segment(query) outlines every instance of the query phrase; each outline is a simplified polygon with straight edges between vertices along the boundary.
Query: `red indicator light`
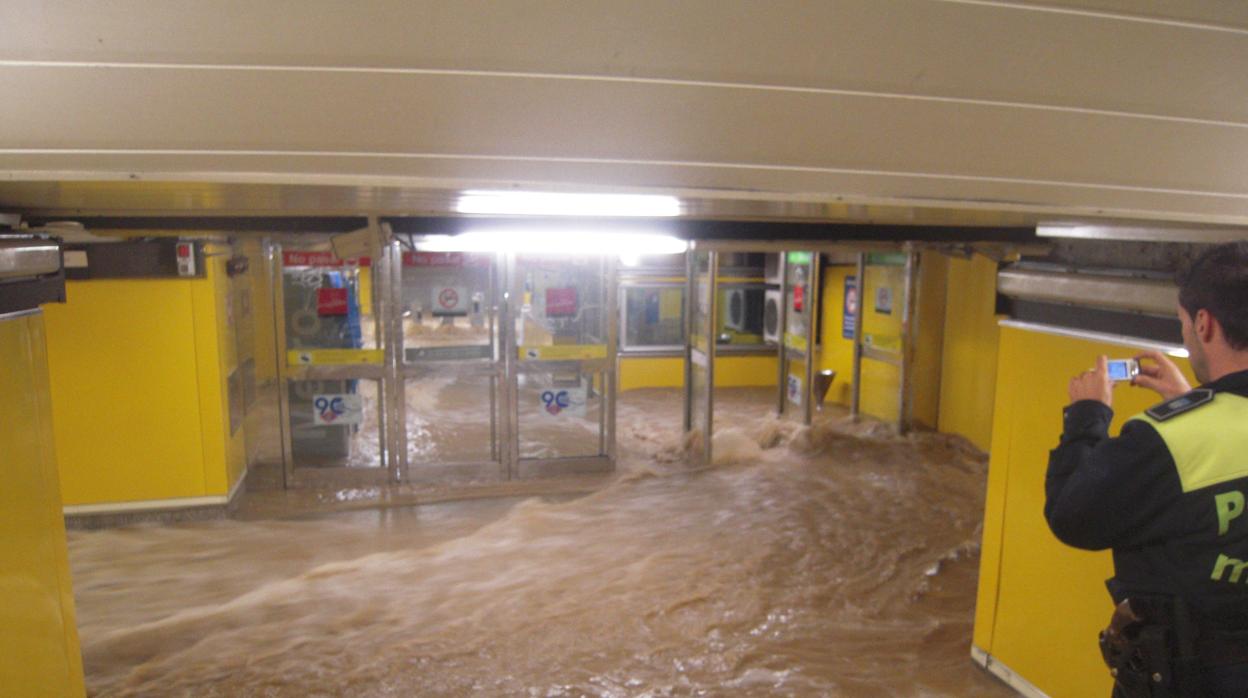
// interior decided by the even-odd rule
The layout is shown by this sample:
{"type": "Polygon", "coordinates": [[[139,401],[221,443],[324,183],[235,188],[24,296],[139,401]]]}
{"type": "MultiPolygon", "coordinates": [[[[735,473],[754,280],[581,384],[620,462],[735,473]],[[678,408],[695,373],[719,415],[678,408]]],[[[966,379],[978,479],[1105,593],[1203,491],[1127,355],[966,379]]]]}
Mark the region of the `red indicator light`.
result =
{"type": "Polygon", "coordinates": [[[176,256],[183,259],[191,257],[191,245],[187,243],[179,243],[176,247],[176,256]]]}

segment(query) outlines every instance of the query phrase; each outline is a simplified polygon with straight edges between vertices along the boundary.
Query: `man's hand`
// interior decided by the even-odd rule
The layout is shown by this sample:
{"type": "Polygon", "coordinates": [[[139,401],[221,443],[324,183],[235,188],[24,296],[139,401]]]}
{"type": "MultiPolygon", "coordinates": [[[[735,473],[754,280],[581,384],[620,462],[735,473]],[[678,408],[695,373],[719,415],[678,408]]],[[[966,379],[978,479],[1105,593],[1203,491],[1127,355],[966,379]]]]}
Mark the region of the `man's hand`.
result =
{"type": "Polygon", "coordinates": [[[1191,386],[1175,363],[1159,351],[1145,351],[1135,357],[1139,362],[1139,374],[1132,380],[1132,384],[1154,390],[1166,400],[1185,394],[1191,390],[1191,386]],[[1143,359],[1151,360],[1150,364],[1143,363],[1143,359]]]}
{"type": "Polygon", "coordinates": [[[1113,384],[1109,377],[1107,365],[1108,361],[1107,356],[1101,354],[1098,358],[1096,368],[1082,373],[1071,379],[1068,390],[1069,396],[1072,404],[1082,400],[1095,400],[1112,407],[1112,394],[1113,384]]]}

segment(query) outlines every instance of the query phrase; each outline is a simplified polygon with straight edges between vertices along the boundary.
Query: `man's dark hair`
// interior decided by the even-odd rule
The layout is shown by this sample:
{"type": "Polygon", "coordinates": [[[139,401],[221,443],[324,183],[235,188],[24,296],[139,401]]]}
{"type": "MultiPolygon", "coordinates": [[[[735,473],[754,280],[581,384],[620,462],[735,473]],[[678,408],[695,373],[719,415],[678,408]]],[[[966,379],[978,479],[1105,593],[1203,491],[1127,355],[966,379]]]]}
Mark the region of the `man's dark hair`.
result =
{"type": "Polygon", "coordinates": [[[1180,304],[1193,319],[1199,309],[1204,309],[1217,320],[1222,327],[1229,343],[1235,350],[1248,350],[1248,239],[1214,246],[1203,252],[1188,266],[1180,271],[1177,277],[1180,304]]]}

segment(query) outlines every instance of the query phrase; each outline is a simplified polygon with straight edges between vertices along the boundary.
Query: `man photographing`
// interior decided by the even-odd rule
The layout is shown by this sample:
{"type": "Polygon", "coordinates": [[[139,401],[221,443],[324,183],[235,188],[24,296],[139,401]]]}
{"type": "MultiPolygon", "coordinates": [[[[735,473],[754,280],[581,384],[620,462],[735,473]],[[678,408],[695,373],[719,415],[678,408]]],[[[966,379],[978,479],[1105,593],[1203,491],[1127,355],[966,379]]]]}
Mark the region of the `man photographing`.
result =
{"type": "Polygon", "coordinates": [[[1101,634],[1102,651],[1115,677],[1114,696],[1248,696],[1248,326],[1248,240],[1210,247],[1179,275],[1179,317],[1192,368],[1201,385],[1193,390],[1176,365],[1160,352],[1143,352],[1132,384],[1156,391],[1165,400],[1126,422],[1118,438],[1109,438],[1113,389],[1106,356],[1099,357],[1096,368],[1071,379],[1060,444],[1051,452],[1046,479],[1045,516],[1053,533],[1066,544],[1091,551],[1112,548],[1115,574],[1107,583],[1116,608],[1110,627],[1101,634]]]}

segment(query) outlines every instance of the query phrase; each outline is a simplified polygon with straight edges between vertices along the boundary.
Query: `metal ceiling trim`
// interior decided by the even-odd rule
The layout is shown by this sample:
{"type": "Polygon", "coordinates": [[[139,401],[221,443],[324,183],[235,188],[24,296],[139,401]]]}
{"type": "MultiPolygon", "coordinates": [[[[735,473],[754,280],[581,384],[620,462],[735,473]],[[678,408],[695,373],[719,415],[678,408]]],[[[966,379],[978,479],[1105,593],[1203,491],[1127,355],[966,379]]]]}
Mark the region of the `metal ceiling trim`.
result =
{"type": "Polygon", "coordinates": [[[1178,299],[1178,291],[1173,283],[1141,279],[1013,269],[1006,269],[998,272],[997,285],[998,292],[1010,298],[1033,301],[1067,303],[1090,307],[1165,315],[1174,313],[1178,299]]]}

